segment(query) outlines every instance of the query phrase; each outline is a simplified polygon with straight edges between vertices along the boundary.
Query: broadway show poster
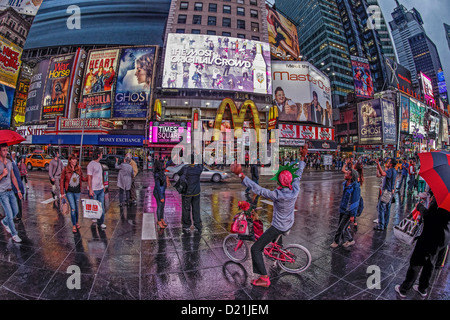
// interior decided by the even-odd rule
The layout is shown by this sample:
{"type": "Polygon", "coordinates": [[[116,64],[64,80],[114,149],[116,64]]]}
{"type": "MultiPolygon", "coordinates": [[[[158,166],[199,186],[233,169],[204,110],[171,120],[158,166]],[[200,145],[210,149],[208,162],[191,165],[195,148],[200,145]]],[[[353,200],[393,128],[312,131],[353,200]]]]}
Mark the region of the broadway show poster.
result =
{"type": "Polygon", "coordinates": [[[395,113],[394,102],[385,99],[381,99],[381,104],[383,116],[383,144],[397,144],[397,133],[396,120],[395,113]]]}
{"type": "Polygon", "coordinates": [[[28,90],[28,94],[27,98],[25,114],[25,123],[40,121],[41,113],[42,99],[44,90],[45,80],[47,75],[48,69],[50,63],[50,59],[41,61],[38,65],[36,65],[33,71],[28,90]]]}
{"type": "Polygon", "coordinates": [[[364,145],[370,145],[374,144],[377,145],[383,144],[383,118],[381,108],[381,103],[380,99],[362,102],[358,104],[358,115],[359,119],[358,124],[359,140],[359,144],[364,145]]]}
{"type": "Polygon", "coordinates": [[[425,117],[426,107],[416,100],[412,99],[410,99],[410,131],[409,133],[414,135],[417,134],[425,135],[424,119],[425,117]]]}
{"type": "Polygon", "coordinates": [[[205,89],[212,90],[229,90],[235,92],[245,92],[267,94],[271,94],[272,88],[270,80],[271,76],[271,64],[270,47],[268,43],[248,39],[219,36],[192,34],[178,34],[170,33],[167,38],[162,87],[167,88],[205,89]]]}
{"type": "Polygon", "coordinates": [[[96,50],[90,51],[85,75],[83,85],[83,95],[82,102],[86,104],[86,118],[110,118],[113,101],[112,100],[112,96],[113,88],[115,84],[117,68],[119,56],[119,49],[112,49],[108,50],[96,50]]]}
{"type": "Polygon", "coordinates": [[[361,57],[351,56],[351,61],[353,73],[355,92],[357,97],[368,98],[373,98],[374,92],[373,83],[369,64],[367,59],[359,58],[361,57]]]}
{"type": "Polygon", "coordinates": [[[66,106],[71,76],[73,71],[74,54],[69,55],[58,56],[51,59],[51,60],[44,91],[42,113],[42,120],[54,119],[58,116],[65,116],[65,108],[66,106]]]}
{"type": "Polygon", "coordinates": [[[401,117],[401,132],[409,134],[409,129],[410,109],[410,100],[408,97],[401,95],[400,97],[400,101],[401,109],[400,107],[401,117]]]}
{"type": "Polygon", "coordinates": [[[113,114],[114,118],[143,118],[147,117],[147,112],[150,100],[150,94],[153,84],[153,80],[155,59],[156,47],[132,47],[122,49],[118,71],[113,114]]]}
{"type": "Polygon", "coordinates": [[[19,76],[21,63],[22,48],[0,35],[0,46],[1,44],[0,53],[0,83],[6,85],[10,87],[15,88],[19,76]]]}
{"type": "Polygon", "coordinates": [[[0,128],[9,129],[11,121],[11,117],[12,113],[14,96],[15,92],[15,88],[9,87],[3,84],[0,84],[0,128]]]}
{"type": "Polygon", "coordinates": [[[19,126],[25,122],[25,117],[27,97],[30,84],[30,79],[21,78],[18,82],[16,89],[14,101],[13,105],[12,126],[15,127],[19,126]]]}

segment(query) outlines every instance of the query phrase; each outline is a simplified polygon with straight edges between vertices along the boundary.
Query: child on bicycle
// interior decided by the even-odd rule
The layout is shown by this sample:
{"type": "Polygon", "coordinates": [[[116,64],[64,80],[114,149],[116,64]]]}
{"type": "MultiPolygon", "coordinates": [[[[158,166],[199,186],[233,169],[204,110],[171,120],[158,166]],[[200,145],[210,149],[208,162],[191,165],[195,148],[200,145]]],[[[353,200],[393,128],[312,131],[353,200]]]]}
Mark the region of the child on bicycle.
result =
{"type": "Polygon", "coordinates": [[[300,182],[303,171],[306,165],[304,161],[308,152],[307,146],[300,148],[300,161],[298,165],[298,169],[294,169],[294,165],[281,166],[275,176],[270,180],[277,180],[279,187],[273,191],[263,188],[244,175],[240,164],[232,164],[231,171],[240,177],[244,186],[250,188],[255,194],[273,200],[273,218],[271,227],[265,231],[253,245],[251,249],[253,272],[262,276],[257,279],[252,281],[252,285],[266,287],[270,287],[270,280],[265,267],[263,257],[263,251],[266,246],[280,235],[285,233],[290,230],[294,223],[294,213],[295,205],[300,189],[300,182]]]}

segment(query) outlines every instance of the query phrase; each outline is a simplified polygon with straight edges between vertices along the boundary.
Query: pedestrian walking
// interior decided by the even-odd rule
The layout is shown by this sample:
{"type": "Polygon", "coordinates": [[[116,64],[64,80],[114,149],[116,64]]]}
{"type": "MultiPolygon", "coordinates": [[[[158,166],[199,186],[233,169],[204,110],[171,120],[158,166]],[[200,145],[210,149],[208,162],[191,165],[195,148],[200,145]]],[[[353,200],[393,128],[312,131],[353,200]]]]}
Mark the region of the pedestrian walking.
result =
{"type": "Polygon", "coordinates": [[[192,153],[191,158],[191,164],[184,165],[180,172],[180,179],[186,183],[187,187],[186,193],[182,195],[182,224],[183,232],[188,233],[190,232],[190,228],[192,224],[192,220],[194,225],[196,232],[202,232],[202,223],[200,213],[200,194],[201,190],[200,183],[200,176],[203,171],[203,164],[195,164],[195,157],[192,153]],[[191,218],[191,212],[192,214],[192,219],[191,218]]]}
{"type": "Polygon", "coordinates": [[[62,162],[59,157],[59,152],[57,151],[53,151],[52,154],[53,159],[50,162],[48,171],[50,182],[52,185],[52,197],[57,199],[53,203],[53,207],[59,208],[61,190],[60,189],[60,183],[61,174],[63,170],[64,166],[62,162]]]}
{"type": "Polygon", "coordinates": [[[125,156],[128,157],[131,159],[130,164],[132,166],[133,170],[133,174],[130,192],[130,203],[135,205],[137,204],[137,200],[135,183],[135,179],[139,171],[137,164],[132,157],[131,153],[129,153],[125,156]]]}
{"type": "Polygon", "coordinates": [[[93,153],[93,157],[92,161],[88,164],[87,169],[89,192],[90,198],[99,201],[101,204],[102,210],[102,214],[101,218],[96,221],[98,228],[105,229],[104,219],[106,211],[105,202],[105,190],[103,180],[103,169],[100,163],[102,157],[102,153],[99,149],[95,149],[93,153]]]}
{"type": "Polygon", "coordinates": [[[428,296],[428,289],[433,271],[437,265],[440,255],[447,247],[450,243],[450,212],[438,206],[436,200],[433,195],[428,209],[421,202],[417,206],[417,210],[421,213],[423,220],[423,230],[417,241],[412,255],[410,259],[410,264],[405,279],[401,285],[396,285],[395,290],[402,298],[406,297],[407,292],[412,288],[423,297],[428,296]],[[418,277],[419,279],[418,285],[413,285],[418,277]]]}
{"type": "Polygon", "coordinates": [[[409,177],[408,184],[408,194],[412,194],[415,185],[416,179],[416,175],[415,164],[413,160],[410,160],[410,162],[408,170],[409,177]]]}
{"type": "Polygon", "coordinates": [[[13,169],[12,162],[7,159],[8,150],[8,146],[4,144],[0,146],[0,201],[5,213],[5,218],[1,222],[7,233],[11,234],[12,238],[14,242],[22,242],[15,227],[13,219],[18,214],[19,210],[17,201],[13,191],[12,190],[12,185],[14,185],[18,191],[18,195],[19,199],[22,199],[22,194],[16,178],[14,174],[13,169]]]}
{"type": "Polygon", "coordinates": [[[59,182],[61,193],[61,199],[66,198],[70,206],[71,210],[71,219],[73,227],[72,228],[73,233],[76,233],[80,227],[78,222],[79,218],[79,205],[82,186],[82,182],[88,181],[88,178],[83,176],[83,173],[80,166],[78,164],[78,160],[75,154],[72,154],[68,160],[68,164],[63,170],[61,174],[61,178],[59,182]]]}
{"type": "Polygon", "coordinates": [[[405,190],[406,188],[406,184],[408,176],[408,170],[409,166],[407,161],[406,158],[404,158],[402,163],[401,164],[401,177],[400,182],[398,186],[397,191],[400,191],[403,185],[404,183],[405,185],[405,190]]]}
{"type": "Polygon", "coordinates": [[[18,190],[13,183],[12,188],[17,201],[18,207],[18,214],[14,217],[14,222],[19,222],[22,218],[22,199],[24,198],[19,198],[19,189],[22,195],[26,194],[25,193],[24,187],[22,181],[20,177],[20,172],[18,167],[14,161],[8,157],[9,161],[10,159],[13,167],[13,169],[14,175],[17,181],[19,188],[18,190]]]}
{"type": "Polygon", "coordinates": [[[385,177],[383,181],[383,185],[381,189],[382,194],[379,200],[378,207],[378,225],[373,230],[381,231],[386,229],[388,225],[390,216],[391,201],[394,196],[395,190],[395,183],[397,175],[395,168],[397,164],[396,159],[392,158],[387,161],[387,169],[385,172],[380,166],[377,160],[377,168],[382,176],[385,177]]]}
{"type": "Polygon", "coordinates": [[[168,226],[164,219],[165,195],[166,188],[170,186],[169,178],[165,174],[165,170],[164,165],[161,161],[156,161],[154,167],[154,180],[155,184],[153,192],[157,205],[157,211],[156,209],[157,217],[157,223],[160,228],[164,229],[168,226]]]}
{"type": "Polygon", "coordinates": [[[22,157],[19,162],[18,167],[20,172],[20,176],[22,183],[25,183],[26,190],[27,189],[29,188],[28,183],[28,176],[27,167],[25,163],[25,157],[22,157]]]}
{"type": "Polygon", "coordinates": [[[348,247],[354,245],[355,243],[349,227],[351,222],[351,218],[356,216],[358,211],[360,199],[360,185],[358,181],[359,176],[357,170],[351,169],[346,171],[345,176],[345,180],[343,183],[343,193],[339,210],[340,215],[338,227],[334,237],[334,242],[330,246],[333,248],[337,248],[341,242],[341,238],[344,247],[348,247]]]}
{"type": "Polygon", "coordinates": [[[130,193],[133,177],[133,169],[130,163],[132,159],[127,156],[124,158],[124,162],[119,165],[118,162],[119,158],[116,158],[115,169],[119,169],[117,185],[119,189],[119,205],[121,209],[124,205],[131,206],[130,197],[130,193]],[[125,195],[125,200],[124,198],[125,195]]]}
{"type": "MultiPolygon", "coordinates": [[[[256,183],[257,185],[259,182],[259,173],[258,164],[251,164],[250,167],[251,177],[252,181],[256,183]]],[[[244,193],[249,193],[251,188],[249,187],[248,186],[244,193]]]]}
{"type": "Polygon", "coordinates": [[[300,189],[300,182],[303,171],[306,165],[304,161],[308,151],[307,146],[300,148],[300,161],[297,169],[293,166],[282,166],[272,180],[277,180],[279,187],[271,191],[260,186],[244,175],[240,164],[235,164],[231,166],[231,171],[240,177],[243,185],[250,188],[255,194],[273,200],[273,214],[272,225],[258,239],[251,248],[253,272],[261,276],[257,279],[252,281],[252,285],[266,287],[270,287],[270,280],[264,263],[263,254],[264,247],[272,241],[292,228],[295,218],[294,213],[295,205],[300,189]]]}

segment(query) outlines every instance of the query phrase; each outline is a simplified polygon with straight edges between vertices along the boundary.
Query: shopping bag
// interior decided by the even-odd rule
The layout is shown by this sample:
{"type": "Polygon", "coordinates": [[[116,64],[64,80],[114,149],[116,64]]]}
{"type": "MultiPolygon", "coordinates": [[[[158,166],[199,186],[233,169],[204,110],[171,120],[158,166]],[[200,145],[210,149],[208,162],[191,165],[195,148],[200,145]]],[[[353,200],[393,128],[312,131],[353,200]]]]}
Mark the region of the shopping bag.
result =
{"type": "Polygon", "coordinates": [[[398,225],[394,226],[394,236],[402,242],[411,246],[417,238],[421,233],[423,228],[423,224],[422,220],[419,215],[414,214],[415,212],[414,210],[413,213],[401,221],[398,225]]]}
{"type": "Polygon", "coordinates": [[[62,198],[60,200],[60,209],[62,214],[64,214],[64,215],[69,213],[70,209],[69,204],[67,200],[68,199],[62,198]]]}
{"type": "Polygon", "coordinates": [[[84,218],[95,219],[100,219],[102,215],[103,211],[101,204],[98,200],[90,199],[82,199],[83,216],[84,218]]]}

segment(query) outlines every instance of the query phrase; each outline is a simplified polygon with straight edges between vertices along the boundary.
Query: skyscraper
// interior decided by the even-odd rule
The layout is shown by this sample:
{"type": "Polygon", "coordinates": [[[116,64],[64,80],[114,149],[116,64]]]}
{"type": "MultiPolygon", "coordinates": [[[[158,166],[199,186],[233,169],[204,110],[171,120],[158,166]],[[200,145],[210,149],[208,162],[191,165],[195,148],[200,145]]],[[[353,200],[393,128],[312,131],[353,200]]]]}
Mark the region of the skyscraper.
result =
{"type": "Polygon", "coordinates": [[[446,36],[448,42],[449,50],[450,48],[450,25],[449,25],[445,23],[444,24],[444,25],[446,36]]]}
{"type": "Polygon", "coordinates": [[[300,50],[304,60],[307,60],[329,76],[331,81],[333,105],[335,108],[339,106],[345,105],[348,93],[354,92],[354,87],[349,52],[344,29],[341,22],[340,13],[334,0],[312,0],[308,1],[276,1],[275,4],[278,11],[296,23],[299,37],[299,42],[300,50]]]}
{"type": "MultiPolygon", "coordinates": [[[[378,23],[378,27],[376,30],[380,38],[382,49],[383,55],[384,53],[385,58],[389,58],[394,61],[398,61],[396,55],[394,45],[388,27],[386,20],[382,12],[379,12],[380,16],[378,23]]],[[[370,6],[379,6],[378,0],[367,0],[367,4],[370,6]]]]}

